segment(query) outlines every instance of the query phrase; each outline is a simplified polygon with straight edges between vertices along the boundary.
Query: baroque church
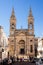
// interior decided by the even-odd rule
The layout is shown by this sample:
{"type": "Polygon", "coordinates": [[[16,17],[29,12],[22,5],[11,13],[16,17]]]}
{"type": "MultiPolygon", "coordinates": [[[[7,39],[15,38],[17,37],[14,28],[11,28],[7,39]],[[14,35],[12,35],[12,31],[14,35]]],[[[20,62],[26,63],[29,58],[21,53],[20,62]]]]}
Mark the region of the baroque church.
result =
{"type": "Polygon", "coordinates": [[[14,11],[14,7],[12,10],[12,13],[10,19],[10,28],[9,41],[9,55],[14,56],[20,56],[18,57],[23,56],[32,56],[32,57],[38,54],[34,52],[38,52],[37,51],[38,40],[35,36],[34,33],[34,16],[33,18],[31,7],[30,9],[28,18],[27,23],[28,21],[28,29],[16,29],[16,19],[14,11]],[[35,51],[35,50],[36,50],[36,51],[35,51]]]}

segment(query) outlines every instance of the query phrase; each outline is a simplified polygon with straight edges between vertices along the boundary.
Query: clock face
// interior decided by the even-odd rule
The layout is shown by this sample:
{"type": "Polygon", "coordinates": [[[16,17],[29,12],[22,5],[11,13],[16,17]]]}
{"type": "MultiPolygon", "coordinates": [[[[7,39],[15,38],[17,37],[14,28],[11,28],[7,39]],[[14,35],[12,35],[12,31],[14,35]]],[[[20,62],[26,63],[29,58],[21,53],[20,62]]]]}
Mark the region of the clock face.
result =
{"type": "Polygon", "coordinates": [[[32,34],[32,32],[29,32],[29,34],[32,34]]]}
{"type": "Polygon", "coordinates": [[[30,24],[30,29],[32,29],[32,24],[30,24]]]}
{"type": "Polygon", "coordinates": [[[14,31],[11,31],[11,34],[14,34],[14,31]]]}

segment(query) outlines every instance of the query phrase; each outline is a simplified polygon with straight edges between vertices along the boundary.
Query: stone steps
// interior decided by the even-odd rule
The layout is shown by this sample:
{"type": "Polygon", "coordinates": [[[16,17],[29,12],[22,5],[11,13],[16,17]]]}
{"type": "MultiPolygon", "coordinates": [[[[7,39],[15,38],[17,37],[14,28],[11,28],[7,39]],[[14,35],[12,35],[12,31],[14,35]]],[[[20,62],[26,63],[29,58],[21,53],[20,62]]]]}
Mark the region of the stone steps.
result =
{"type": "Polygon", "coordinates": [[[21,62],[23,61],[19,62],[15,62],[14,65],[35,65],[35,63],[25,62],[21,62]]]}

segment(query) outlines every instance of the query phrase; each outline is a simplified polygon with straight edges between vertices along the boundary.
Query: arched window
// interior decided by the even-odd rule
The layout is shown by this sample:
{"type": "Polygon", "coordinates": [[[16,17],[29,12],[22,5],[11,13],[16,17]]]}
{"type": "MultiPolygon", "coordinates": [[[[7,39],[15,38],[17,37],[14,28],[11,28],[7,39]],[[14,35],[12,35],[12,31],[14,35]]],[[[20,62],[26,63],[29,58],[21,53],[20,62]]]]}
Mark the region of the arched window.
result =
{"type": "Polygon", "coordinates": [[[31,43],[33,40],[30,40],[31,43]]]}
{"type": "Polygon", "coordinates": [[[15,26],[13,22],[12,24],[12,29],[14,29],[14,25],[15,26]]]}

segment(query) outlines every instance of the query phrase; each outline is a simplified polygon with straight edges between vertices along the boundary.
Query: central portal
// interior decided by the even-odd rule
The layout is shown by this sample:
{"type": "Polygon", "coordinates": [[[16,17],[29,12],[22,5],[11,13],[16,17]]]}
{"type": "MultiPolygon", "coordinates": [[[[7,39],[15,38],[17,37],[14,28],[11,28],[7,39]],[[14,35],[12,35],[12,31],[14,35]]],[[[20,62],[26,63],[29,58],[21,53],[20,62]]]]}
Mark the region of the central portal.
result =
{"type": "Polygon", "coordinates": [[[20,50],[20,54],[25,54],[25,52],[23,48],[21,49],[20,50]]]}
{"type": "Polygon", "coordinates": [[[20,40],[19,43],[19,54],[25,54],[25,41],[24,40],[20,40]]]}

